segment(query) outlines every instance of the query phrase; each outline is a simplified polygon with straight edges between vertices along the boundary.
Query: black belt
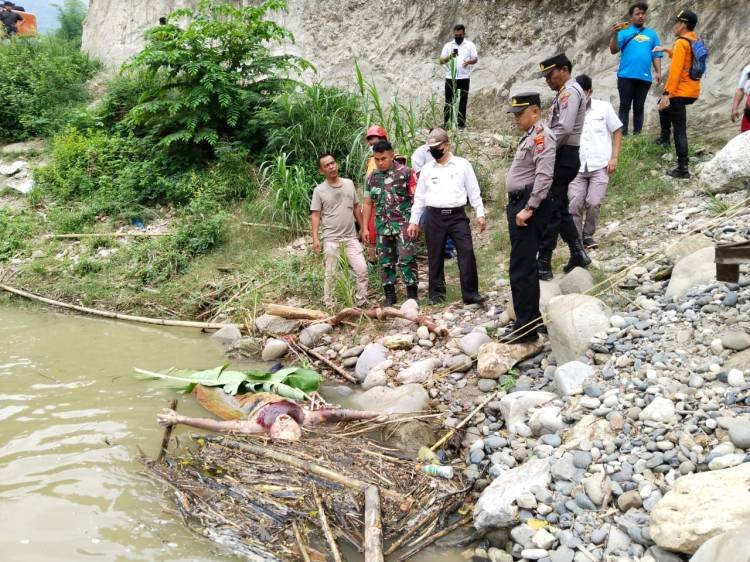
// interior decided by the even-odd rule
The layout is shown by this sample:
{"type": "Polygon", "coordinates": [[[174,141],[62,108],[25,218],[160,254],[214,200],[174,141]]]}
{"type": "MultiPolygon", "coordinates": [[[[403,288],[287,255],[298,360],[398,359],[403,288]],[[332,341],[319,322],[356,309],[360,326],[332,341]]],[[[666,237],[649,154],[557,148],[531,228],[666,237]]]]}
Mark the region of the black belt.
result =
{"type": "Polygon", "coordinates": [[[464,212],[464,208],[462,205],[461,207],[447,208],[427,207],[428,211],[445,216],[449,216],[456,213],[464,212]]]}
{"type": "Polygon", "coordinates": [[[530,195],[531,191],[533,188],[533,184],[527,184],[524,188],[520,190],[516,190],[508,193],[508,202],[516,202],[525,198],[530,195]]]}
{"type": "Polygon", "coordinates": [[[560,147],[561,149],[565,148],[566,149],[573,149],[577,151],[581,148],[580,147],[579,145],[565,144],[560,147]]]}

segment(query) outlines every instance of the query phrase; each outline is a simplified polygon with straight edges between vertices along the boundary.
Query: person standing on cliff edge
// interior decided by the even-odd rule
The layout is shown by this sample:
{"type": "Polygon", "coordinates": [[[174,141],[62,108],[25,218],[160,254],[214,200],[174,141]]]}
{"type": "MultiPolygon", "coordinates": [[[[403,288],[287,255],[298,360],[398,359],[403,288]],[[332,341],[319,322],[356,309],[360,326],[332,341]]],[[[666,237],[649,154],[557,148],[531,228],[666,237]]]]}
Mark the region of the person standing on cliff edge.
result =
{"type": "Polygon", "coordinates": [[[478,62],[478,57],[476,45],[465,37],[465,26],[461,24],[456,24],[453,30],[454,39],[444,45],[440,58],[440,63],[446,66],[445,90],[444,123],[445,129],[449,128],[455,118],[457,125],[460,129],[465,129],[471,67],[478,62]],[[459,93],[458,110],[457,115],[454,115],[454,100],[457,89],[459,93]]]}

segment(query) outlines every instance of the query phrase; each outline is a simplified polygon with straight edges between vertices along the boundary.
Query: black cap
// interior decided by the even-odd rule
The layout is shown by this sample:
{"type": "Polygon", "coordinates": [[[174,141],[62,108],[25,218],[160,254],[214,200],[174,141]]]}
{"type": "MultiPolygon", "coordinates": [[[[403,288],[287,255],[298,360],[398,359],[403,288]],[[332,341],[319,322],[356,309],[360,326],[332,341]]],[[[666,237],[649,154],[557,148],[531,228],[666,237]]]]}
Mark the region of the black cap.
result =
{"type": "Polygon", "coordinates": [[[689,27],[693,28],[697,25],[698,19],[697,14],[692,11],[684,9],[680,11],[675,18],[675,21],[678,21],[687,23],[689,27]]]}
{"type": "Polygon", "coordinates": [[[566,66],[572,70],[572,63],[564,53],[559,53],[542,61],[539,65],[539,71],[542,76],[546,76],[550,72],[556,68],[561,68],[566,66]]]}
{"type": "Polygon", "coordinates": [[[512,96],[510,106],[506,113],[519,113],[531,106],[536,106],[541,107],[540,94],[533,92],[525,92],[512,96]]]}

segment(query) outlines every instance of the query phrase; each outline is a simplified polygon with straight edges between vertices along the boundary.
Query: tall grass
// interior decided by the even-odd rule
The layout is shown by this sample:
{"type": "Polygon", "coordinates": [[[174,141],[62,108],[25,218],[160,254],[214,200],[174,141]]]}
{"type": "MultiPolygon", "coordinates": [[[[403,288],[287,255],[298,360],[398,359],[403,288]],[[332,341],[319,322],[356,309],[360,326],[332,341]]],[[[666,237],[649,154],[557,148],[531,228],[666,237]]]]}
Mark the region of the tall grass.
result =
{"type": "Polygon", "coordinates": [[[286,225],[298,232],[304,231],[308,227],[312,189],[316,183],[303,166],[289,163],[289,159],[287,153],[281,153],[271,160],[263,164],[261,168],[261,183],[265,197],[258,202],[260,209],[269,216],[271,221],[286,225]]]}

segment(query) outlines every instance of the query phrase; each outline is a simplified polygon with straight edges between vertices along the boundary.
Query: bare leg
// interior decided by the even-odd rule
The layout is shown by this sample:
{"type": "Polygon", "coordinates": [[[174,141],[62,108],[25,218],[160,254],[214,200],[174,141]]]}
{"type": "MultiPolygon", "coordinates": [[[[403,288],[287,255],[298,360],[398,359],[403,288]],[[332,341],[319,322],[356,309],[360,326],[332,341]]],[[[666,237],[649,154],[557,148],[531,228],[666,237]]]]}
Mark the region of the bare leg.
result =
{"type": "Polygon", "coordinates": [[[311,426],[323,423],[330,423],[345,422],[376,418],[384,415],[382,413],[339,408],[327,408],[315,411],[305,411],[304,426],[311,426]]]}
{"type": "Polygon", "coordinates": [[[170,409],[166,409],[156,416],[159,424],[166,426],[182,424],[201,429],[220,433],[250,435],[254,434],[265,433],[265,431],[255,423],[247,420],[234,420],[222,421],[205,418],[195,418],[184,416],[170,409]]]}

